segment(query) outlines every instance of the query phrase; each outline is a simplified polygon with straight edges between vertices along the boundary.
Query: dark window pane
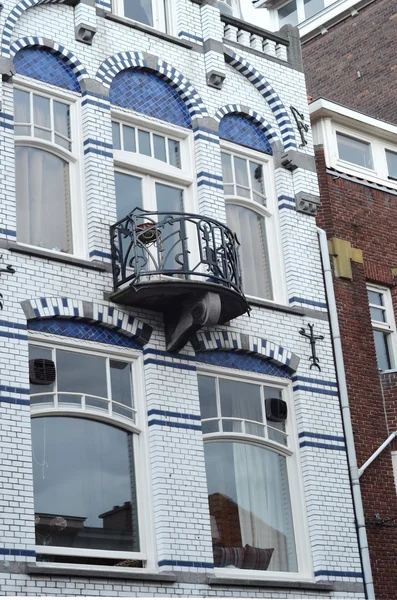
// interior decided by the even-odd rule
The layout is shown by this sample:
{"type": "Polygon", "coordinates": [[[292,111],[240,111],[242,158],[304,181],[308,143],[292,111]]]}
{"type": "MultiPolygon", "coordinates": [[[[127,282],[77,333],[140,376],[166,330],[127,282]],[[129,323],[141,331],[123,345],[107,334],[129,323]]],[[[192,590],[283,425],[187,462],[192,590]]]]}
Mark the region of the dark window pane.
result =
{"type": "Polygon", "coordinates": [[[200,404],[201,414],[201,418],[204,419],[215,417],[217,416],[216,395],[216,379],[212,377],[200,375],[198,377],[198,383],[200,404]]]}
{"type": "Polygon", "coordinates": [[[241,433],[242,431],[242,423],[239,421],[230,420],[222,419],[222,428],[224,432],[230,432],[241,433]]]}
{"type": "Polygon", "coordinates": [[[387,150],[386,151],[386,155],[388,170],[388,174],[390,178],[397,179],[397,153],[387,150]]]}
{"type": "Polygon", "coordinates": [[[219,426],[218,421],[204,421],[202,424],[202,430],[203,434],[205,434],[214,433],[219,431],[219,426]]]}
{"type": "Polygon", "coordinates": [[[16,123],[31,123],[30,110],[30,94],[27,92],[18,89],[14,89],[14,115],[16,123]]]}
{"type": "Polygon", "coordinates": [[[261,569],[271,571],[297,571],[297,563],[288,480],[286,458],[263,447],[254,445],[234,442],[206,442],[205,447],[205,457],[215,566],[232,566],[245,569],[261,569]],[[222,548],[240,548],[241,552],[235,551],[234,556],[238,561],[222,565],[222,548]],[[245,548],[244,559],[239,562],[242,553],[245,548]],[[256,562],[253,555],[261,559],[256,562]]]}
{"type": "Polygon", "coordinates": [[[219,384],[222,417],[232,417],[246,419],[263,422],[262,408],[261,403],[260,386],[258,385],[230,380],[220,379],[219,384]]]}
{"type": "Polygon", "coordinates": [[[116,122],[112,122],[112,130],[113,146],[115,150],[119,150],[121,149],[120,128],[120,124],[116,122]]]}
{"type": "Polygon", "coordinates": [[[32,425],[34,495],[36,522],[36,544],[67,547],[127,551],[139,551],[139,541],[136,502],[136,489],[132,437],[129,433],[102,423],[84,419],[61,417],[33,418],[32,425]]]}
{"type": "Polygon", "coordinates": [[[114,360],[110,360],[111,385],[112,391],[112,400],[130,407],[133,405],[131,383],[131,365],[132,364],[114,360]]]}
{"type": "Polygon", "coordinates": [[[168,140],[169,161],[171,165],[176,167],[181,168],[180,144],[180,142],[178,141],[172,140],[168,140]]]}
{"type": "Polygon", "coordinates": [[[144,155],[151,156],[151,150],[150,135],[147,131],[138,130],[139,153],[144,155]]]}
{"type": "Polygon", "coordinates": [[[153,135],[154,153],[154,157],[159,160],[166,162],[166,151],[165,138],[162,136],[157,135],[153,135]]]}
{"type": "Polygon", "coordinates": [[[61,350],[57,350],[56,355],[58,392],[71,392],[108,398],[106,376],[106,359],[102,357],[65,351],[61,350]]]}
{"type": "MultiPolygon", "coordinates": [[[[29,347],[29,360],[40,359],[52,360],[52,353],[50,349],[37,346],[30,344],[29,347]]],[[[50,392],[54,390],[54,384],[46,385],[37,385],[30,383],[30,394],[42,394],[50,392]]]]}
{"type": "Polygon", "coordinates": [[[297,13],[296,0],[293,0],[278,10],[279,25],[280,29],[284,24],[298,25],[298,17],[297,13]]]}
{"type": "Polygon", "coordinates": [[[386,322],[385,314],[385,310],[372,307],[370,307],[371,319],[375,321],[382,322],[386,322]]]}
{"type": "Polygon", "coordinates": [[[33,103],[34,123],[36,126],[43,127],[47,129],[51,129],[51,124],[50,99],[46,98],[33,94],[33,103]]]}
{"type": "MultiPolygon", "coordinates": [[[[222,153],[221,158],[222,156],[222,165],[223,179],[224,183],[231,183],[234,181],[233,176],[232,166],[231,159],[231,155],[230,155],[226,153],[222,153]]],[[[233,194],[233,189],[230,185],[231,190],[227,193],[233,194]]],[[[225,192],[226,194],[226,189],[225,192]]]]}
{"type": "Polygon", "coordinates": [[[342,134],[337,133],[337,138],[339,158],[348,162],[353,163],[366,168],[371,169],[373,168],[370,144],[342,134]]]}
{"type": "Polygon", "coordinates": [[[388,344],[388,334],[383,332],[374,330],[374,338],[376,353],[378,369],[382,371],[386,370],[391,369],[391,365],[390,354],[388,344]]]}
{"type": "Polygon", "coordinates": [[[124,150],[127,151],[132,152],[136,152],[136,151],[135,128],[124,125],[123,128],[123,138],[124,150]]]}
{"type": "Polygon", "coordinates": [[[119,220],[125,217],[136,207],[143,207],[142,188],[142,179],[134,176],[124,174],[124,173],[115,172],[116,201],[117,215],[117,219],[119,220]]]}
{"type": "Polygon", "coordinates": [[[370,304],[378,305],[379,306],[383,306],[383,294],[375,291],[368,290],[368,299],[370,304]]]}
{"type": "Polygon", "coordinates": [[[70,138],[70,109],[69,105],[59,102],[55,101],[53,102],[54,112],[54,127],[55,131],[65,137],[70,138]]]}

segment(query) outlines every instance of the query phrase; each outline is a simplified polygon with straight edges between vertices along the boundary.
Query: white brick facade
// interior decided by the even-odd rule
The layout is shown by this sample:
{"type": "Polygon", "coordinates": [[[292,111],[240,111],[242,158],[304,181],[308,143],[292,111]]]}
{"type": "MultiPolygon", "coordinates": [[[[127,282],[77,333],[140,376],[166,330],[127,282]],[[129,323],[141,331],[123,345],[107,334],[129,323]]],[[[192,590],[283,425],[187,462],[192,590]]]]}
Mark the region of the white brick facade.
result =
{"type": "MultiPolygon", "coordinates": [[[[300,192],[318,195],[317,178],[310,165],[314,155],[310,130],[307,135],[308,144],[303,148],[289,107],[295,105],[309,123],[304,75],[285,60],[285,48],[274,51],[280,59],[266,55],[257,39],[239,47],[222,39],[223,24],[213,3],[179,0],[172,4],[176,38],[151,34],[138,27],[105,17],[109,7],[104,1],[80,3],[73,7],[58,2],[21,2],[14,9],[14,0],[5,0],[0,20],[3,31],[0,131],[1,168],[0,205],[0,240],[4,264],[12,264],[16,274],[0,274],[4,304],[0,322],[2,378],[0,400],[1,423],[0,442],[0,591],[5,595],[200,596],[275,598],[363,598],[361,568],[356,533],[315,221],[313,217],[296,211],[295,195],[300,192]],[[278,218],[285,273],[276,275],[284,280],[286,291],[284,306],[254,303],[250,316],[242,316],[221,327],[207,328],[212,337],[199,332],[193,345],[188,344],[179,356],[167,354],[162,315],[151,311],[120,306],[107,301],[113,288],[110,260],[109,226],[116,221],[116,206],[109,89],[114,77],[124,69],[148,65],[176,90],[187,106],[192,122],[198,206],[201,215],[226,221],[218,124],[234,105],[258,121],[273,145],[275,185],[279,211],[278,218]],[[128,570],[128,577],[104,567],[106,574],[93,567],[91,572],[64,572],[34,571],[35,547],[28,353],[28,322],[60,318],[92,323],[115,331],[142,345],[131,354],[140,354],[145,395],[148,467],[146,477],[153,533],[151,565],[147,575],[128,570]],[[283,370],[289,378],[299,444],[298,475],[303,491],[303,526],[308,532],[307,551],[312,572],[304,579],[286,577],[282,584],[267,571],[257,585],[235,582],[214,583],[213,560],[197,377],[200,360],[200,342],[206,350],[244,351],[283,370]],[[85,251],[75,262],[41,250],[30,251],[18,244],[16,233],[13,79],[7,78],[6,67],[21,48],[30,46],[51,48],[67,60],[81,85],[82,95],[74,94],[81,114],[82,207],[86,222],[81,228],[85,251]],[[299,330],[314,322],[316,333],[325,337],[317,346],[322,371],[310,370],[310,346],[299,330]],[[280,165],[280,155],[289,150],[296,151],[300,167],[292,172],[280,165]],[[96,32],[90,45],[76,40],[75,29],[87,24],[96,32]],[[212,71],[226,75],[221,90],[207,85],[207,75],[212,71]],[[176,581],[160,578],[174,572],[176,581]],[[224,42],[224,55],[216,50],[224,42]]],[[[86,342],[86,346],[107,351],[106,342],[86,342]]],[[[41,332],[42,339],[60,341],[63,337],[41,332]]],[[[219,372],[239,374],[238,369],[219,366],[219,372]]],[[[42,90],[52,90],[52,85],[41,82],[42,90]]]]}

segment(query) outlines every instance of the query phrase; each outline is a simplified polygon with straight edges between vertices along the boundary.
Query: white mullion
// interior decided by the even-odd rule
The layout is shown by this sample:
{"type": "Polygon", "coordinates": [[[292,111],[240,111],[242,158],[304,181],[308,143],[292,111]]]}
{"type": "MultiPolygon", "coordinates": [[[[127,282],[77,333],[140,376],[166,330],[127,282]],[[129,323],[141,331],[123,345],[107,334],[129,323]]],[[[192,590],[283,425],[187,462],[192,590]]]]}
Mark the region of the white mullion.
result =
{"type": "Polygon", "coordinates": [[[268,430],[266,414],[265,397],[264,392],[264,388],[261,384],[260,389],[261,401],[262,413],[262,417],[264,428],[264,433],[267,440],[268,438],[268,430]]]}
{"type": "Polygon", "coordinates": [[[252,178],[250,166],[251,164],[251,162],[248,158],[246,161],[247,167],[247,171],[249,187],[248,190],[250,194],[250,198],[252,201],[256,201],[254,200],[253,187],[252,178]]]}
{"type": "Polygon", "coordinates": [[[55,128],[54,109],[54,100],[51,96],[50,101],[50,130],[51,140],[54,144],[55,142],[55,128]]]}
{"type": "Polygon", "coordinates": [[[229,154],[229,155],[231,158],[232,173],[232,177],[233,181],[232,180],[234,195],[238,196],[237,195],[237,186],[235,168],[235,158],[234,154],[229,154]]]}
{"type": "Polygon", "coordinates": [[[54,408],[58,408],[59,404],[58,403],[58,371],[56,349],[53,347],[51,350],[52,359],[55,364],[55,369],[56,375],[54,385],[54,397],[53,402],[54,408]]]}
{"type": "Polygon", "coordinates": [[[124,151],[124,127],[122,123],[118,121],[119,129],[120,145],[120,149],[124,151]]]}
{"type": "Polygon", "coordinates": [[[112,408],[112,395],[111,384],[110,363],[110,358],[106,356],[106,371],[107,385],[108,407],[108,413],[111,417],[113,413],[112,408]]]}
{"type": "Polygon", "coordinates": [[[166,151],[166,163],[169,164],[170,164],[169,149],[169,138],[166,136],[164,136],[166,151]]]}
{"type": "Polygon", "coordinates": [[[31,133],[31,137],[35,137],[34,126],[34,116],[33,97],[34,96],[33,92],[31,92],[29,93],[30,99],[29,97],[30,105],[30,121],[31,133]]]}
{"type": "Polygon", "coordinates": [[[218,422],[218,427],[220,432],[223,432],[223,425],[221,409],[220,396],[219,381],[219,377],[215,377],[215,381],[216,401],[217,406],[218,422]]]}

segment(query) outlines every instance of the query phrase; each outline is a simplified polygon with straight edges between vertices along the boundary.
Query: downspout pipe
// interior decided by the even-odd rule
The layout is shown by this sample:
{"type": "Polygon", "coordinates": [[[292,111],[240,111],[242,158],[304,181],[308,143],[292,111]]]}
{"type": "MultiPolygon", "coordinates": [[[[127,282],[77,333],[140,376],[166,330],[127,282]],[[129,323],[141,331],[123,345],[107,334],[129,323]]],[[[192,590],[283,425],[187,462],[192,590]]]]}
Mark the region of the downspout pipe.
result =
{"type": "Polygon", "coordinates": [[[323,229],[317,228],[324,275],[326,293],[327,297],[331,332],[333,343],[337,376],[338,380],[341,409],[346,443],[347,457],[350,475],[357,530],[358,540],[361,558],[366,596],[367,600],[375,600],[375,596],[364,515],[357,462],[348,396],[340,333],[329,253],[326,233],[323,229]]]}
{"type": "Polygon", "coordinates": [[[396,431],[391,434],[390,435],[383,443],[371,456],[362,466],[358,471],[358,474],[360,478],[366,469],[381,453],[394,439],[397,435],[397,431],[396,431]]]}

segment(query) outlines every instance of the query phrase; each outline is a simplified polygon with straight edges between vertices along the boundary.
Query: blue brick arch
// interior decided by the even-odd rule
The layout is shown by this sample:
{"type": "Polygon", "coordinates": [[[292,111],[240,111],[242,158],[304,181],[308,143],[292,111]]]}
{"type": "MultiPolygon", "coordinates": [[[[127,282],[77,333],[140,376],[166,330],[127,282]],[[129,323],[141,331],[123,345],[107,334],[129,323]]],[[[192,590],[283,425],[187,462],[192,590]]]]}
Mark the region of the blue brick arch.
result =
{"type": "Polygon", "coordinates": [[[218,109],[215,115],[215,119],[219,122],[220,136],[222,137],[221,133],[222,123],[226,117],[233,116],[239,116],[248,120],[256,126],[264,135],[271,146],[280,141],[280,139],[277,133],[264,117],[254,110],[246,106],[239,104],[228,104],[218,109]]]}
{"type": "Polygon", "coordinates": [[[251,64],[244,58],[226,47],[225,52],[225,60],[234,68],[238,71],[252,83],[261,94],[268,104],[273,113],[278,125],[285,150],[296,148],[296,142],[294,130],[287,111],[279,96],[261,73],[251,64]]]}
{"type": "Polygon", "coordinates": [[[14,56],[14,64],[16,72],[45,82],[77,92],[81,92],[80,81],[88,77],[88,73],[79,60],[75,55],[63,46],[54,42],[49,46],[47,42],[42,38],[36,37],[26,37],[18,40],[13,43],[11,47],[11,51],[14,56]]]}
{"type": "Polygon", "coordinates": [[[189,112],[185,104],[181,99],[177,92],[155,74],[144,70],[132,69],[126,69],[117,74],[113,80],[110,89],[110,102],[115,105],[136,111],[182,127],[191,127],[191,120],[189,112]]]}
{"type": "Polygon", "coordinates": [[[166,82],[169,87],[174,90],[187,109],[190,119],[208,117],[208,112],[199,94],[188,80],[176,69],[164,61],[155,56],[145,53],[129,52],[120,52],[107,58],[100,66],[96,75],[96,79],[106,87],[111,88],[113,80],[120,72],[129,69],[138,69],[154,74],[159,78],[166,82]]]}
{"type": "Polygon", "coordinates": [[[245,115],[235,113],[226,115],[221,121],[219,127],[219,137],[222,139],[257,150],[264,153],[272,154],[272,148],[268,138],[255,122],[245,115]]]}

